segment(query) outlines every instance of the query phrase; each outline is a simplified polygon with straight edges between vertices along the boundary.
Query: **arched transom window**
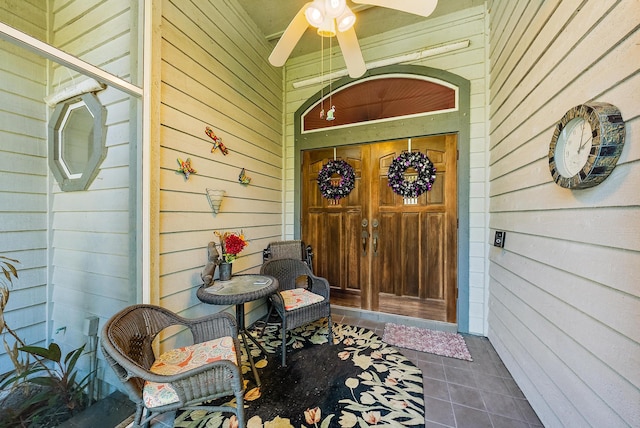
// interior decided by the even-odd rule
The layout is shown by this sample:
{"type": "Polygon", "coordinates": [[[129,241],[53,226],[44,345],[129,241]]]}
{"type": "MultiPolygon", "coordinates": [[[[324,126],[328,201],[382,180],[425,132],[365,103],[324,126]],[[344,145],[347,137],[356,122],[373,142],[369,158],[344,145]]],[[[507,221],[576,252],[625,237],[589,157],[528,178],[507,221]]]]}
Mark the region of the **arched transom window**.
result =
{"type": "Polygon", "coordinates": [[[401,74],[392,76],[388,75],[376,76],[359,80],[324,95],[319,102],[310,107],[301,117],[301,129],[303,134],[331,128],[344,127],[367,123],[453,111],[458,109],[458,93],[456,87],[446,82],[427,77],[401,74]],[[329,112],[335,105],[335,112],[329,112]],[[334,120],[326,120],[332,116],[334,120]]]}

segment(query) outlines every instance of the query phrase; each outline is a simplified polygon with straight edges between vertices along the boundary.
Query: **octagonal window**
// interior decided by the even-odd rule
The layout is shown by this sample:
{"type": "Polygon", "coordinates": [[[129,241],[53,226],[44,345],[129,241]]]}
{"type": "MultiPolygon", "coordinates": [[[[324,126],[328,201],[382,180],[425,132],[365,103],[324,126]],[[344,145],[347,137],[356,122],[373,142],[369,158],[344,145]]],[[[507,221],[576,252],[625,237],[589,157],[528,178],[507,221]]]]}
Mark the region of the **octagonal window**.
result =
{"type": "Polygon", "coordinates": [[[57,105],[51,117],[49,124],[49,162],[52,172],[63,191],[86,190],[89,186],[99,171],[99,167],[106,155],[106,147],[104,141],[104,109],[95,95],[88,93],[76,98],[65,101],[57,105]]]}

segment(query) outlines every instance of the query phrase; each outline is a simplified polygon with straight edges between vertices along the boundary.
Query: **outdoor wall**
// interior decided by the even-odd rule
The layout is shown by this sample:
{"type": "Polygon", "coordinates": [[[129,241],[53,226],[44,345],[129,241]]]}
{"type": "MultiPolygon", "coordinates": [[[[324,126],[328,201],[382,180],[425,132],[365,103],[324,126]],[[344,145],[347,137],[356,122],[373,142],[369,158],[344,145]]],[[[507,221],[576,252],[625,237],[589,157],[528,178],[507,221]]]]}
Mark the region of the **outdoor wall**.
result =
{"type": "Polygon", "coordinates": [[[506,231],[505,249],[490,248],[490,275],[489,338],[546,427],[615,427],[640,426],[640,235],[640,195],[637,188],[640,180],[640,104],[640,43],[640,5],[638,1],[495,0],[490,3],[490,107],[490,229],[506,231]],[[556,122],[573,106],[592,100],[610,102],[619,108],[626,123],[626,143],[617,167],[606,181],[596,187],[583,190],[567,190],[553,183],[548,166],[548,148],[556,122]]]}
{"type": "MultiPolygon", "coordinates": [[[[86,317],[98,316],[100,329],[108,318],[123,307],[137,300],[135,233],[135,176],[137,144],[135,140],[137,131],[136,100],[116,89],[110,87],[96,95],[106,110],[106,139],[107,155],[100,166],[98,174],[86,191],[63,192],[55,179],[51,175],[49,194],[49,276],[51,312],[50,339],[61,345],[64,353],[90,342],[84,331],[86,317]]],[[[136,51],[138,20],[137,2],[130,0],[111,1],[106,5],[98,1],[52,1],[50,5],[50,44],[55,46],[124,79],[136,81],[138,62],[136,51]]],[[[49,93],[87,78],[51,62],[49,72],[49,93]]],[[[98,373],[99,378],[114,379],[112,371],[103,363],[98,373]]],[[[82,359],[81,364],[86,366],[88,359],[82,359]]]]}
{"type": "MultiPolygon", "coordinates": [[[[19,264],[14,263],[20,274],[11,291],[5,315],[6,323],[27,343],[43,346],[46,340],[47,300],[46,286],[47,264],[47,180],[48,174],[46,136],[46,107],[42,100],[46,93],[46,65],[45,60],[30,52],[0,40],[0,255],[19,260],[19,264]]],[[[46,37],[46,10],[40,7],[39,2],[9,2],[2,0],[0,4],[0,21],[20,30],[41,37],[46,37]]],[[[0,374],[12,370],[13,366],[5,352],[4,346],[0,346],[0,374]]],[[[12,347],[14,340],[8,336],[7,341],[12,347]]]]}
{"type": "MultiPolygon", "coordinates": [[[[162,1],[159,49],[162,61],[159,65],[160,121],[159,148],[159,285],[152,288],[151,301],[187,316],[196,316],[227,309],[203,304],[196,298],[196,290],[202,284],[200,273],[207,261],[207,246],[210,241],[218,242],[214,231],[242,231],[250,242],[233,264],[234,273],[258,272],[262,261],[262,251],[272,240],[280,240],[282,235],[282,87],[280,71],[268,65],[269,47],[237,2],[166,1],[162,1]],[[219,214],[214,216],[206,196],[206,188],[226,190],[219,214]],[[212,153],[213,141],[204,132],[210,126],[230,152],[225,156],[219,149],[212,153]],[[178,158],[190,161],[196,172],[187,179],[179,171],[178,158]],[[237,180],[243,167],[251,181],[250,185],[243,185],[237,180]]],[[[264,311],[259,301],[247,309],[249,323],[264,311]]]]}
{"type": "MultiPolygon", "coordinates": [[[[466,319],[464,329],[476,334],[485,334],[486,312],[486,247],[488,219],[485,214],[487,202],[486,171],[487,130],[485,125],[487,116],[487,81],[485,59],[487,55],[485,30],[486,24],[484,5],[431,19],[426,22],[359,40],[366,63],[416,52],[429,48],[458,41],[469,40],[470,44],[467,48],[438,55],[409,63],[448,71],[469,80],[471,88],[470,141],[459,141],[460,150],[468,150],[470,154],[470,170],[458,175],[469,184],[470,194],[468,201],[459,201],[459,205],[468,207],[469,229],[470,238],[459,242],[459,246],[467,246],[470,260],[464,260],[462,269],[469,269],[460,277],[469,277],[458,287],[464,287],[468,294],[469,312],[458,316],[466,319]]],[[[299,173],[294,166],[294,113],[303,103],[321,89],[320,84],[297,89],[292,88],[294,82],[317,77],[320,59],[317,53],[288,60],[286,67],[285,139],[286,149],[285,171],[286,183],[286,235],[293,238],[295,226],[300,220],[294,218],[294,181],[299,173]]],[[[334,70],[342,70],[345,64],[339,52],[333,59],[334,70]]]]}

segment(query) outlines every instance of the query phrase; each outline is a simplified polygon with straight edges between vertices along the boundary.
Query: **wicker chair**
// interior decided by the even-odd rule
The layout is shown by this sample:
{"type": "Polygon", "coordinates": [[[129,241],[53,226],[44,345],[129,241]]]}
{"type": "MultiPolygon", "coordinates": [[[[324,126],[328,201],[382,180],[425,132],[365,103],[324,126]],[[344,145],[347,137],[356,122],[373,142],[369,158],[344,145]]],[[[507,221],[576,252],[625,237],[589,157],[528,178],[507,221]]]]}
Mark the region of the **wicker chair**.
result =
{"type": "Polygon", "coordinates": [[[297,259],[277,259],[266,261],[261,268],[261,274],[270,275],[278,279],[280,289],[270,297],[270,301],[282,320],[282,367],[286,366],[286,332],[325,317],[328,317],[329,335],[329,344],[333,341],[330,301],[330,287],[328,281],[324,278],[314,276],[308,265],[304,261],[297,259]],[[301,278],[305,279],[306,288],[299,287],[301,278]]]}
{"type": "Polygon", "coordinates": [[[235,413],[240,427],[245,427],[244,408],[244,384],[240,368],[241,353],[236,322],[228,313],[219,313],[196,319],[185,319],[161,307],[150,305],[135,305],[126,308],[112,317],[103,328],[101,346],[106,359],[124,385],[129,397],[137,406],[133,427],[148,426],[151,419],[161,413],[181,409],[202,409],[210,411],[225,411],[235,413]],[[156,359],[152,347],[152,343],[157,334],[164,329],[176,325],[186,326],[192,334],[195,345],[166,352],[156,359]],[[206,362],[193,363],[181,368],[176,362],[176,356],[188,355],[192,351],[209,354],[206,362]],[[206,401],[235,394],[237,406],[196,406],[206,401]]]}
{"type": "Polygon", "coordinates": [[[301,259],[307,264],[313,273],[313,253],[311,245],[306,246],[302,240],[288,240],[286,241],[279,241],[271,242],[263,252],[263,263],[269,260],[292,258],[293,259],[301,259]]]}

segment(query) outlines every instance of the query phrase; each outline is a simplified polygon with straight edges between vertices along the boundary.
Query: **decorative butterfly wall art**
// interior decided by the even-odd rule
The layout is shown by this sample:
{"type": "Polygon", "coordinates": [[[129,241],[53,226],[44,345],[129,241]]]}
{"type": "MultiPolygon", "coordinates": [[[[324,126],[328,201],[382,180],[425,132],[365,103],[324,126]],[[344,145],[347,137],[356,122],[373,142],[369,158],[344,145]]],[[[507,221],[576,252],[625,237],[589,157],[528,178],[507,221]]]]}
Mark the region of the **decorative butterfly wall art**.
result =
{"type": "Polygon", "coordinates": [[[241,184],[245,185],[249,185],[251,181],[251,178],[246,175],[246,173],[245,168],[242,168],[241,172],[240,172],[238,180],[241,184]]]}
{"type": "Polygon", "coordinates": [[[181,158],[177,158],[178,163],[180,167],[176,172],[184,174],[186,181],[187,179],[188,181],[190,174],[195,174],[198,172],[192,167],[191,163],[191,159],[189,158],[185,161],[184,162],[181,158]]]}
{"type": "Polygon", "coordinates": [[[223,155],[227,155],[228,154],[228,150],[224,144],[223,145],[222,138],[221,138],[215,135],[214,131],[209,127],[206,127],[205,134],[210,137],[214,142],[213,146],[211,150],[211,153],[215,153],[215,152],[219,147],[223,155]]]}

